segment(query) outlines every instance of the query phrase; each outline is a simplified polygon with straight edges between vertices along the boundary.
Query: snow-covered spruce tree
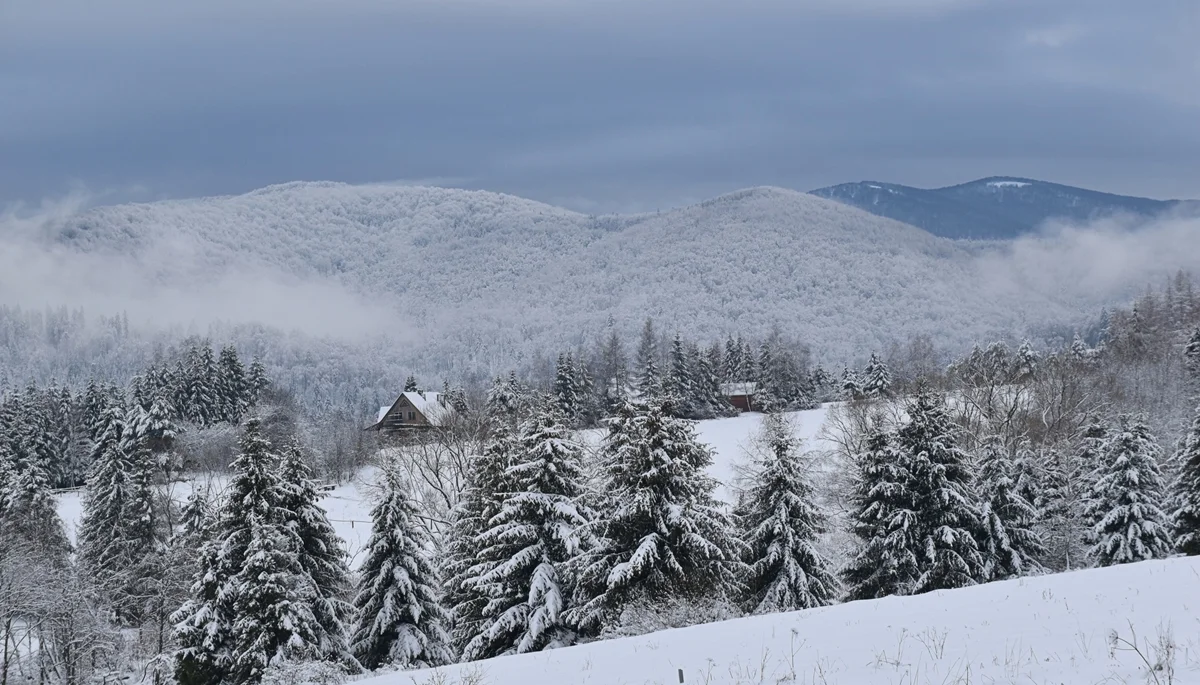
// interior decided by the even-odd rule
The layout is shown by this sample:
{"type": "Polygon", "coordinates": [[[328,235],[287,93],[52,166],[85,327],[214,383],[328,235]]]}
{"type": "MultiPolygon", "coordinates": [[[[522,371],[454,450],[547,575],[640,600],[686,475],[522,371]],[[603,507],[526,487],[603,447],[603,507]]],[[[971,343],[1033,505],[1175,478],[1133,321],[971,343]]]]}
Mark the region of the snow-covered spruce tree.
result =
{"type": "Polygon", "coordinates": [[[212,349],[206,341],[194,345],[189,351],[184,365],[183,374],[182,400],[179,407],[186,419],[198,426],[207,427],[220,420],[220,405],[217,387],[217,369],[212,349]]]}
{"type": "Polygon", "coordinates": [[[703,472],[711,462],[711,452],[697,441],[692,423],[671,417],[671,407],[660,404],[627,403],[609,423],[599,459],[606,471],[604,488],[608,501],[595,526],[598,544],[579,558],[579,604],[569,612],[568,620],[584,632],[596,632],[617,617],[626,605],[677,599],[719,599],[737,595],[740,566],[737,542],[726,514],[713,495],[717,483],[703,472]]]}
{"type": "Polygon", "coordinates": [[[851,521],[852,531],[860,543],[858,551],[841,573],[847,590],[846,599],[850,601],[908,594],[914,586],[919,573],[918,547],[915,507],[908,485],[910,478],[908,457],[896,447],[893,434],[876,424],[867,437],[864,452],[856,457],[854,466],[856,470],[851,521]]]}
{"type": "Polygon", "coordinates": [[[1123,415],[1118,417],[1104,442],[1101,454],[1102,466],[1086,507],[1086,515],[1090,525],[1089,540],[1092,544],[1091,555],[1098,566],[1106,566],[1165,557],[1170,554],[1174,546],[1170,532],[1170,522],[1162,507],[1166,499],[1159,464],[1161,449],[1141,417],[1123,415]]]}
{"type": "Polygon", "coordinates": [[[692,371],[683,342],[677,333],[672,342],[668,359],[669,366],[662,382],[664,396],[669,398],[676,416],[682,418],[697,418],[697,408],[695,404],[695,395],[692,382],[692,371]]]}
{"type": "Polygon", "coordinates": [[[636,357],[635,381],[636,389],[643,400],[658,396],[662,389],[662,380],[658,366],[658,357],[657,336],[651,319],[647,319],[643,328],[636,357]]]}
{"type": "Polygon", "coordinates": [[[853,400],[860,399],[863,394],[863,383],[861,378],[856,371],[847,367],[843,368],[841,383],[841,393],[842,399],[849,400],[853,400]]]}
{"type": "Polygon", "coordinates": [[[300,564],[297,551],[303,547],[280,511],[284,494],[278,474],[279,460],[268,440],[263,436],[260,421],[252,417],[246,424],[240,444],[240,453],[231,466],[234,474],[211,525],[211,536],[201,553],[190,598],[173,616],[178,644],[175,674],[180,685],[211,685],[256,683],[270,661],[289,657],[327,658],[318,650],[320,627],[308,607],[316,597],[310,578],[300,564]]]}
{"type": "Polygon", "coordinates": [[[1183,440],[1182,448],[1175,458],[1180,470],[1173,488],[1173,498],[1174,510],[1172,516],[1174,543],[1177,551],[1190,556],[1200,555],[1200,408],[1198,408],[1190,430],[1183,440]]]}
{"type": "Polygon", "coordinates": [[[247,371],[247,399],[248,407],[256,407],[270,383],[265,366],[259,357],[255,357],[247,371]]]}
{"type": "Polygon", "coordinates": [[[759,444],[759,454],[753,466],[753,477],[741,499],[736,518],[743,547],[743,559],[748,568],[745,583],[745,609],[751,613],[758,614],[805,609],[833,603],[838,591],[838,584],[825,559],[815,547],[815,541],[822,528],[822,518],[813,501],[813,493],[804,470],[799,442],[787,420],[776,412],[764,417],[759,444]]]}
{"type": "Polygon", "coordinates": [[[873,398],[889,397],[892,382],[891,374],[887,365],[873,352],[865,370],[861,390],[863,394],[873,398]]]}
{"type": "Polygon", "coordinates": [[[314,628],[317,653],[352,667],[354,663],[348,647],[348,622],[352,619],[353,607],[346,599],[353,590],[344,544],[335,531],[319,501],[317,484],[298,444],[291,442],[282,450],[279,513],[282,524],[290,530],[293,538],[301,543],[296,552],[298,562],[311,586],[310,609],[316,624],[314,628]]]}
{"type": "Polygon", "coordinates": [[[1200,326],[1197,326],[1194,330],[1185,346],[1184,355],[1185,363],[1185,367],[1189,375],[1189,379],[1192,385],[1193,392],[1200,393],[1200,326]]]}
{"type": "Polygon", "coordinates": [[[126,428],[124,412],[117,406],[106,409],[102,418],[99,438],[94,446],[91,460],[92,466],[85,489],[83,511],[78,535],[80,556],[85,566],[101,585],[108,585],[114,576],[127,570],[134,560],[124,528],[132,494],[134,465],[124,448],[126,441],[122,438],[126,428]]]}
{"type": "Polygon", "coordinates": [[[582,450],[553,407],[545,403],[521,424],[517,457],[506,473],[510,491],[501,496],[500,510],[477,537],[480,560],[493,566],[474,581],[489,599],[484,611],[483,629],[466,647],[463,657],[468,660],[567,646],[574,642],[574,633],[565,620],[574,585],[567,565],[587,547],[588,517],[578,504],[583,491],[582,450]]]}
{"type": "Polygon", "coordinates": [[[503,380],[498,379],[489,398],[490,435],[482,451],[470,459],[463,492],[453,513],[447,548],[445,605],[451,610],[453,619],[452,642],[456,653],[461,655],[469,643],[482,633],[488,597],[478,585],[477,579],[494,568],[492,560],[479,559],[478,537],[488,524],[500,511],[503,495],[511,490],[507,475],[517,450],[517,443],[509,414],[502,408],[511,400],[516,401],[503,380]]]}
{"type": "Polygon", "coordinates": [[[570,354],[560,354],[556,364],[556,373],[554,383],[554,394],[558,409],[562,416],[574,426],[579,419],[581,404],[581,398],[576,382],[575,364],[570,354]]]}
{"type": "Polygon", "coordinates": [[[217,412],[221,420],[235,425],[239,424],[249,405],[249,393],[245,371],[235,348],[231,344],[222,348],[217,362],[216,375],[217,412]]]}
{"type": "Polygon", "coordinates": [[[406,380],[404,385],[403,392],[419,392],[419,386],[415,376],[409,375],[406,380]]]}
{"type": "Polygon", "coordinates": [[[417,510],[408,498],[398,467],[386,463],[380,471],[380,496],[372,510],[372,533],[366,547],[367,556],[358,574],[357,594],[354,600],[356,623],[350,643],[352,652],[364,669],[374,670],[384,665],[392,665],[403,669],[434,667],[454,662],[448,631],[450,617],[441,599],[441,579],[429,556],[431,545],[425,530],[416,520],[417,510]]]}
{"type": "Polygon", "coordinates": [[[930,392],[921,392],[907,404],[908,421],[897,430],[897,447],[904,453],[909,465],[908,489],[913,500],[919,547],[918,561],[920,573],[913,588],[913,594],[972,585],[985,580],[984,563],[975,536],[981,529],[979,498],[973,487],[970,458],[957,444],[956,429],[941,397],[930,392]]]}
{"type": "Polygon", "coordinates": [[[984,440],[980,461],[979,489],[982,502],[983,528],[980,543],[985,565],[985,579],[998,580],[1026,575],[1039,569],[1038,558],[1044,555],[1046,551],[1036,526],[1038,515],[1033,505],[1022,496],[1018,489],[1015,475],[1016,467],[1001,439],[994,436],[984,440]]]}
{"type": "Polygon", "coordinates": [[[779,370],[775,360],[775,352],[768,340],[761,345],[758,360],[758,367],[756,375],[757,386],[755,390],[755,399],[756,409],[766,412],[775,412],[785,408],[779,370]]]}

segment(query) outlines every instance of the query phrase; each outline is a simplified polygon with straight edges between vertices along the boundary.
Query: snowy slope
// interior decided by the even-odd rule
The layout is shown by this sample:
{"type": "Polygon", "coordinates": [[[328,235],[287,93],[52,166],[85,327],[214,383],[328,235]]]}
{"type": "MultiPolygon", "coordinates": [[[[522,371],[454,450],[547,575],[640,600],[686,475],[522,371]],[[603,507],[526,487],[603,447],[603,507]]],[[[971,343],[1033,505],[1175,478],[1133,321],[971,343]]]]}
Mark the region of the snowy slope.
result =
{"type": "Polygon", "coordinates": [[[1023,685],[1171,683],[1200,683],[1200,558],[1179,558],[1003,582],[913,597],[891,598],[703,625],[529,655],[501,658],[432,671],[392,673],[358,681],[367,685],[661,685],[679,683],[680,669],[687,685],[865,684],[926,685],[1019,683],[1023,685]],[[1121,643],[1114,650],[1109,639],[1114,632],[1122,639],[1134,641],[1153,664],[1162,652],[1155,647],[1160,635],[1174,643],[1173,680],[1165,669],[1150,675],[1139,655],[1121,643]]]}

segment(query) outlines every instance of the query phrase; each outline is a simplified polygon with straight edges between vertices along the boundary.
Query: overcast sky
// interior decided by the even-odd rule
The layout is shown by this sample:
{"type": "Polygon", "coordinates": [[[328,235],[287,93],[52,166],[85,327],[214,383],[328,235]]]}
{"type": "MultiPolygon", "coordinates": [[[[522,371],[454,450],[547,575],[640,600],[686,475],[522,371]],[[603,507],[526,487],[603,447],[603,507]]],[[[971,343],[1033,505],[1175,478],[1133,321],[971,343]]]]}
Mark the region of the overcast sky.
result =
{"type": "Polygon", "coordinates": [[[109,0],[0,0],[0,207],[19,201],[31,206],[81,187],[108,201],[234,193],[289,180],[408,181],[500,190],[593,212],[651,209],[675,205],[745,186],[769,184],[805,190],[844,181],[876,179],[922,186],[944,185],[993,174],[1019,175],[1150,197],[1200,197],[1200,2],[1193,0],[109,0]]]}

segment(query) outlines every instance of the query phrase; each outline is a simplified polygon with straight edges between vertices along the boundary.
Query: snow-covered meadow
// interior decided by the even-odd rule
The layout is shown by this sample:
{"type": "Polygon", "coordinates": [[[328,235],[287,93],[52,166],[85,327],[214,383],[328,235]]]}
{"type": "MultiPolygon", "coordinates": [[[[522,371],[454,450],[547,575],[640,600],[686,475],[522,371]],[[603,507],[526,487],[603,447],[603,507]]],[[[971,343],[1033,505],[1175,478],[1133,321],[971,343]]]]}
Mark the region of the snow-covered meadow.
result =
{"type": "Polygon", "coordinates": [[[1200,559],[1193,556],[992,583],[971,588],[850,603],[804,611],[746,618],[426,671],[383,674],[361,681],[362,685],[692,685],[841,684],[940,685],[1180,684],[1200,682],[1200,559]]]}

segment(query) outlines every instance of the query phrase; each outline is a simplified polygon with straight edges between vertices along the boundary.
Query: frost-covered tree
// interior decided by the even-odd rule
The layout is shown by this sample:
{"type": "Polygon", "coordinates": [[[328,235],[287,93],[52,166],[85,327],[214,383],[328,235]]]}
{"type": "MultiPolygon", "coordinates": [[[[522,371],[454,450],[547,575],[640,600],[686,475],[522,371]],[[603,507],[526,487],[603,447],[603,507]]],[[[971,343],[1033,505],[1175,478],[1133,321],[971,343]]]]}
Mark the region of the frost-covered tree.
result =
{"type": "Polygon", "coordinates": [[[863,373],[861,392],[870,397],[879,398],[889,396],[892,383],[891,373],[886,364],[877,354],[873,353],[863,373]]]}
{"type": "Polygon", "coordinates": [[[604,411],[611,411],[628,395],[629,377],[628,362],[623,344],[620,336],[610,322],[610,331],[608,339],[604,343],[599,355],[600,361],[599,374],[597,380],[604,411]]]}
{"type": "Polygon", "coordinates": [[[1174,548],[1170,533],[1170,520],[1161,507],[1165,502],[1164,486],[1159,465],[1161,449],[1141,417],[1120,415],[1104,441],[1101,452],[1101,468],[1086,507],[1086,515],[1090,523],[1089,540],[1092,544],[1091,555],[1098,565],[1106,566],[1164,557],[1174,548]]]}
{"type": "Polygon", "coordinates": [[[236,349],[231,345],[223,347],[218,358],[215,378],[217,401],[217,412],[221,420],[237,425],[249,407],[249,392],[245,370],[238,356],[236,349]]]}
{"type": "Polygon", "coordinates": [[[178,404],[186,419],[199,426],[206,427],[220,420],[220,400],[217,385],[217,368],[211,346],[206,341],[191,347],[184,362],[182,375],[184,382],[181,388],[182,401],[178,404]]]}
{"type": "Polygon", "coordinates": [[[658,364],[658,345],[657,336],[651,319],[647,319],[643,327],[636,358],[636,388],[643,400],[656,396],[662,391],[662,381],[658,364]]]}
{"type": "Polygon", "coordinates": [[[465,477],[465,488],[453,513],[447,548],[446,574],[447,578],[445,602],[453,617],[452,642],[456,652],[461,655],[467,646],[483,631],[488,597],[478,583],[478,578],[494,569],[494,560],[478,558],[478,537],[500,511],[503,496],[512,489],[507,473],[514,461],[518,446],[509,417],[502,409],[510,397],[507,383],[498,379],[489,398],[489,404],[496,410],[490,413],[490,434],[480,454],[471,457],[465,477]]]}
{"type": "Polygon", "coordinates": [[[1200,408],[1198,408],[1190,430],[1183,440],[1181,448],[1176,457],[1179,473],[1173,486],[1174,510],[1172,516],[1175,549],[1182,553],[1191,556],[1200,555],[1200,408]]]}
{"type": "Polygon", "coordinates": [[[123,435],[126,429],[124,412],[120,408],[112,407],[105,411],[102,421],[103,427],[93,450],[92,469],[87,482],[79,534],[80,558],[101,584],[106,584],[119,573],[125,572],[133,561],[132,550],[124,529],[134,487],[132,482],[134,466],[125,446],[123,435]]]}
{"type": "Polygon", "coordinates": [[[827,605],[836,599],[838,584],[822,554],[815,547],[816,538],[822,530],[822,518],[813,501],[813,492],[806,476],[799,443],[792,428],[780,414],[774,413],[764,417],[759,444],[759,454],[754,463],[752,479],[742,496],[736,518],[743,547],[743,560],[748,568],[746,579],[746,610],[755,614],[798,610],[827,605]]]}
{"type": "Polygon", "coordinates": [[[847,366],[843,368],[841,383],[841,392],[843,399],[851,400],[860,398],[863,394],[863,383],[862,379],[857,372],[847,366]]]}
{"type": "Polygon", "coordinates": [[[598,544],[580,558],[580,605],[570,612],[573,623],[584,631],[594,631],[619,614],[624,605],[680,598],[722,598],[736,593],[737,543],[727,516],[713,494],[717,483],[703,472],[713,459],[708,449],[697,441],[692,423],[671,417],[670,407],[661,404],[627,403],[609,423],[599,459],[605,468],[604,489],[607,502],[597,522],[598,544]]]}
{"type": "Polygon", "coordinates": [[[474,581],[488,598],[482,629],[464,650],[464,659],[471,660],[571,645],[575,635],[565,619],[574,586],[568,564],[586,548],[588,518],[578,505],[583,492],[582,449],[552,407],[544,406],[521,424],[516,459],[506,472],[509,491],[502,496],[499,511],[478,535],[478,559],[492,566],[474,581]]]}
{"type": "Polygon", "coordinates": [[[684,344],[680,336],[677,333],[672,341],[668,359],[669,365],[662,383],[664,396],[670,399],[674,411],[677,417],[697,418],[697,409],[695,401],[695,391],[693,387],[692,368],[684,344]]]}
{"type": "Polygon", "coordinates": [[[345,598],[353,591],[345,546],[331,524],[324,509],[319,504],[320,496],[316,482],[299,445],[293,442],[284,447],[280,466],[280,494],[278,506],[279,521],[291,532],[291,538],[299,542],[299,548],[294,550],[299,567],[307,577],[310,592],[308,598],[309,608],[315,621],[316,653],[351,665],[354,661],[349,655],[347,623],[352,619],[353,608],[345,598]]]}
{"type": "Polygon", "coordinates": [[[851,519],[852,531],[859,543],[857,552],[841,573],[847,589],[847,600],[873,599],[910,593],[919,575],[917,526],[915,506],[908,484],[911,479],[908,456],[897,448],[893,434],[878,425],[871,428],[863,452],[855,457],[855,475],[851,519]]]}
{"type": "Polygon", "coordinates": [[[1023,497],[1019,489],[1016,477],[1017,468],[1001,440],[997,436],[985,440],[979,465],[979,488],[982,505],[983,532],[980,545],[985,564],[984,575],[987,580],[999,580],[1028,574],[1040,568],[1037,561],[1046,551],[1037,528],[1038,513],[1032,504],[1023,497]]]}
{"type": "Polygon", "coordinates": [[[973,487],[970,457],[958,446],[957,431],[941,397],[923,391],[906,404],[908,421],[897,430],[896,445],[905,455],[909,468],[908,488],[913,498],[918,540],[920,574],[913,589],[913,594],[972,585],[984,580],[984,564],[975,536],[982,527],[978,507],[979,498],[973,487]]]}
{"type": "Polygon", "coordinates": [[[173,616],[178,644],[175,674],[180,685],[218,685],[222,683],[256,683],[270,664],[285,658],[338,658],[323,651],[322,629],[311,608],[317,593],[310,577],[300,563],[299,552],[303,547],[281,505],[287,494],[281,486],[278,455],[262,433],[260,420],[252,417],[246,424],[232,468],[234,474],[210,529],[211,535],[200,556],[190,599],[173,616]]]}
{"type": "Polygon", "coordinates": [[[557,361],[554,385],[554,396],[560,414],[574,426],[578,421],[581,410],[582,399],[577,384],[577,377],[574,360],[569,353],[565,355],[560,354],[557,361]]]}
{"type": "Polygon", "coordinates": [[[263,394],[271,384],[264,364],[260,358],[255,357],[247,371],[247,400],[249,408],[257,406],[263,394]]]}
{"type": "Polygon", "coordinates": [[[362,666],[370,671],[389,664],[403,669],[441,666],[454,662],[448,631],[450,617],[442,602],[440,577],[430,557],[431,541],[418,521],[416,508],[408,498],[399,470],[389,463],[380,470],[380,495],[372,511],[372,533],[366,547],[366,557],[358,575],[357,593],[354,602],[357,618],[351,641],[352,652],[362,666]]]}
{"type": "Polygon", "coordinates": [[[1189,374],[1191,382],[1193,386],[1193,391],[1200,392],[1200,326],[1197,326],[1194,330],[1185,346],[1184,355],[1185,363],[1185,367],[1189,374]]]}

